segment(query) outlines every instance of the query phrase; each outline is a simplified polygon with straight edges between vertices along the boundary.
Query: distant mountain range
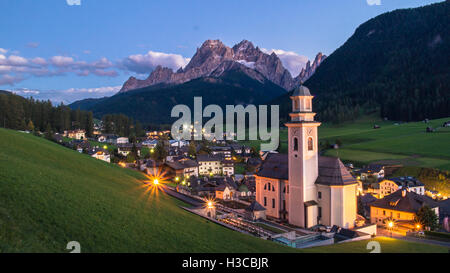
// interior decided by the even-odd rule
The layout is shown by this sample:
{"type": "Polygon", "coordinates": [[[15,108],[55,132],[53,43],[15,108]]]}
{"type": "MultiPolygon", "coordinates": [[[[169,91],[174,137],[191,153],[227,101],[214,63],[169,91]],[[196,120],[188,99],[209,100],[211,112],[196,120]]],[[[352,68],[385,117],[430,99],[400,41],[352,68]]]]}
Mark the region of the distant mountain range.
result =
{"type": "Polygon", "coordinates": [[[97,118],[105,114],[120,113],[125,114],[146,124],[153,124],[170,123],[175,120],[169,117],[171,108],[178,104],[192,105],[194,96],[202,96],[204,104],[216,104],[222,106],[229,104],[261,104],[287,93],[288,90],[292,89],[311,76],[326,58],[322,53],[318,54],[312,64],[308,61],[306,66],[297,77],[293,78],[288,70],[284,67],[276,53],[267,54],[246,39],[231,48],[226,46],[220,40],[207,40],[202,45],[184,69],[180,69],[176,72],[169,68],[158,66],[144,81],[131,77],[125,82],[119,93],[109,98],[87,99],[75,102],[70,105],[73,109],[91,110],[97,118]]]}
{"type": "Polygon", "coordinates": [[[206,40],[185,68],[174,72],[168,68],[158,67],[144,81],[131,77],[124,85],[121,91],[113,97],[94,100],[85,100],[73,103],[71,107],[92,110],[97,117],[107,113],[124,113],[144,123],[170,123],[170,109],[177,104],[192,104],[194,96],[202,96],[205,104],[276,104],[280,105],[282,120],[287,120],[291,105],[289,98],[289,91],[303,82],[316,97],[314,101],[314,111],[318,112],[317,118],[322,121],[339,123],[346,120],[352,120],[363,114],[379,113],[382,118],[386,117],[392,120],[408,121],[446,117],[450,116],[450,0],[418,8],[397,10],[380,15],[362,24],[345,43],[328,57],[318,54],[313,62],[309,62],[295,79],[284,67],[276,54],[266,54],[250,42],[245,40],[230,48],[217,40],[206,40]]]}
{"type": "Polygon", "coordinates": [[[230,62],[223,63],[224,70],[216,70],[211,76],[198,78],[181,84],[160,84],[120,93],[109,98],[95,99],[88,99],[76,102],[69,106],[74,109],[92,110],[97,118],[106,114],[119,113],[124,114],[137,120],[145,124],[170,124],[179,118],[171,118],[171,109],[178,104],[183,104],[187,105],[193,109],[194,96],[201,96],[203,100],[203,105],[216,104],[222,107],[226,105],[251,104],[259,105],[286,93],[285,89],[267,79],[259,73],[242,65],[230,62]]]}
{"type": "Polygon", "coordinates": [[[284,68],[283,64],[279,58],[275,53],[269,54],[264,53],[259,47],[255,47],[250,41],[244,40],[237,44],[231,48],[226,46],[219,40],[206,40],[198,50],[185,68],[181,68],[176,72],[169,68],[159,66],[144,80],[140,80],[134,77],[130,77],[125,83],[120,91],[121,93],[140,88],[161,84],[181,84],[191,80],[206,77],[219,77],[223,73],[238,66],[244,66],[248,69],[240,69],[250,77],[261,82],[267,79],[287,90],[291,90],[301,82],[307,80],[326,57],[321,53],[319,53],[312,64],[308,61],[306,68],[302,68],[301,72],[297,77],[293,78],[288,70],[284,68]]]}

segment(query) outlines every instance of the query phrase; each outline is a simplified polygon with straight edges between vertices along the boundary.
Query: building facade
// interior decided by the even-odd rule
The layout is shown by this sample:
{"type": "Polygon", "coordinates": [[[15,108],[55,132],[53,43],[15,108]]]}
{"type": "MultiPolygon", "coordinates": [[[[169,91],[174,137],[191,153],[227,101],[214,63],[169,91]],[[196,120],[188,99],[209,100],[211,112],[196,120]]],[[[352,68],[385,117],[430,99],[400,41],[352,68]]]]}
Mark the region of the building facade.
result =
{"type": "Polygon", "coordinates": [[[288,127],[288,154],[268,154],[256,176],[256,194],[257,200],[266,210],[266,216],[284,220],[293,225],[308,228],[319,224],[330,225],[336,225],[347,228],[352,228],[356,219],[357,203],[356,198],[358,182],[352,177],[343,164],[338,158],[319,157],[318,144],[318,128],[321,124],[313,119],[315,114],[312,110],[312,96],[307,87],[301,86],[293,92],[291,97],[293,110],[290,114],[291,121],[285,125],[288,127]]]}

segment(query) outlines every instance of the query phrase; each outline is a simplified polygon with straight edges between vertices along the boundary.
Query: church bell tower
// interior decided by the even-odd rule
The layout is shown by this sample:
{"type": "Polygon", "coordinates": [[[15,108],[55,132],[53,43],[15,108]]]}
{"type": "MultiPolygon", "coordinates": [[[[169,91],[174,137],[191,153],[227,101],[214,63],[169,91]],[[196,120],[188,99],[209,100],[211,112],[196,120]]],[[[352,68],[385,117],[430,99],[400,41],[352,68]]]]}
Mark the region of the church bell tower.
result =
{"type": "Polygon", "coordinates": [[[289,223],[301,227],[308,228],[317,224],[318,211],[317,204],[317,194],[315,182],[318,176],[318,128],[321,123],[314,121],[315,114],[312,110],[312,101],[313,97],[307,87],[302,85],[295,89],[291,97],[293,110],[290,114],[291,121],[285,124],[288,128],[289,144],[288,143],[289,175],[289,190],[288,217],[289,223]]]}

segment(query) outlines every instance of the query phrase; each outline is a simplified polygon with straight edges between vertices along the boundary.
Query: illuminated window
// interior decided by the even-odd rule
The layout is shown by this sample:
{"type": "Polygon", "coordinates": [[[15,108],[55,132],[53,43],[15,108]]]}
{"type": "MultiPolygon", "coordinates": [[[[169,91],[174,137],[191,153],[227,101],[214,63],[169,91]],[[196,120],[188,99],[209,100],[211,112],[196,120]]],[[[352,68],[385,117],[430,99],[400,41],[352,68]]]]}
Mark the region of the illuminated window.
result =
{"type": "Polygon", "coordinates": [[[314,150],[313,147],[313,138],[311,137],[309,138],[308,139],[308,151],[313,151],[314,150]]]}

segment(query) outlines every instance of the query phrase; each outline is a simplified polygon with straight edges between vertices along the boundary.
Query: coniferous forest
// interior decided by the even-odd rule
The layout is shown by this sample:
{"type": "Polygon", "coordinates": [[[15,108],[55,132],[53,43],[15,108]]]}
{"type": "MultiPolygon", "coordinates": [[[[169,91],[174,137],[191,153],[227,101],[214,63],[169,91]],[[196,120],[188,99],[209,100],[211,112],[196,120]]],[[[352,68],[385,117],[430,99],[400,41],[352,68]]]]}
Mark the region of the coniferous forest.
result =
{"type": "MultiPolygon", "coordinates": [[[[305,84],[316,97],[314,107],[320,121],[331,121],[335,123],[354,119],[360,115],[377,112],[382,118],[403,121],[416,121],[450,116],[450,0],[420,8],[397,10],[376,17],[359,26],[347,42],[328,57],[305,84]]],[[[275,99],[274,103],[280,103],[283,117],[287,117],[290,104],[288,95],[275,99]]]]}
{"type": "Polygon", "coordinates": [[[17,95],[7,92],[0,92],[0,127],[22,130],[48,132],[49,131],[62,133],[66,130],[77,129],[85,129],[88,136],[92,136],[94,124],[92,112],[71,109],[67,106],[63,105],[53,106],[50,101],[42,101],[31,98],[27,99],[17,95]]]}

